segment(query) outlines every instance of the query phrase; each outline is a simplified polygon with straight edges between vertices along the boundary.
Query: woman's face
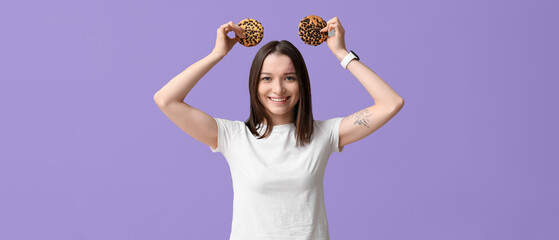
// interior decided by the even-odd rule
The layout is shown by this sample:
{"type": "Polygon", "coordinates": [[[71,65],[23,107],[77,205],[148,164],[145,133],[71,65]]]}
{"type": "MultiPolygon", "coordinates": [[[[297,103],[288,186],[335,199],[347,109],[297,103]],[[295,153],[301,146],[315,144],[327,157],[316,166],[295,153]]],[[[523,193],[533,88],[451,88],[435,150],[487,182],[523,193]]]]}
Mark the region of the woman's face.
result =
{"type": "Polygon", "coordinates": [[[267,113],[272,119],[276,125],[291,123],[292,121],[293,108],[297,103],[299,99],[299,85],[295,69],[291,60],[287,55],[279,53],[272,53],[266,57],[263,63],[259,80],[258,89],[259,101],[265,106],[267,113]],[[275,101],[271,99],[285,100],[283,101],[275,101]]]}

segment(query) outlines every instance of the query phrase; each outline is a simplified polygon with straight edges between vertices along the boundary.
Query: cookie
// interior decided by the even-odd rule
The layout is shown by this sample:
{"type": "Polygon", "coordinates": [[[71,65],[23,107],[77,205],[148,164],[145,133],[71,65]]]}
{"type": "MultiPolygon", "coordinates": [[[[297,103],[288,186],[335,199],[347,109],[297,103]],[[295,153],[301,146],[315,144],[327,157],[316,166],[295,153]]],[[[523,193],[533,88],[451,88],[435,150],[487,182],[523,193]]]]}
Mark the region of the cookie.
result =
{"type": "Polygon", "coordinates": [[[254,46],[258,44],[262,41],[264,32],[263,27],[261,23],[254,19],[247,18],[239,22],[238,24],[241,28],[245,30],[244,35],[245,33],[245,38],[239,38],[239,43],[243,45],[243,46],[250,47],[254,46]]]}
{"type": "Polygon", "coordinates": [[[301,20],[299,24],[299,35],[303,42],[309,45],[318,46],[327,39],[328,33],[324,32],[320,32],[321,29],[327,26],[327,23],[321,17],[313,15],[309,15],[301,20]]]}

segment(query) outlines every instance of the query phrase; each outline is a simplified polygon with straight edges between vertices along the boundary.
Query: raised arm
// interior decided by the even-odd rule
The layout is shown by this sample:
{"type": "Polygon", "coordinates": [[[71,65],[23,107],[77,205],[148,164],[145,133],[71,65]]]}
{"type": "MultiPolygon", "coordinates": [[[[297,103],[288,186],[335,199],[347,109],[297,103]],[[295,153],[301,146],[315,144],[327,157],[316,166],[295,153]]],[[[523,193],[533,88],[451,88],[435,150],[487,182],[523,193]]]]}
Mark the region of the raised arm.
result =
{"type": "Polygon", "coordinates": [[[210,54],[190,66],[172,79],[154,95],[154,100],[163,113],[179,127],[185,132],[197,140],[213,148],[217,148],[218,127],[215,119],[204,112],[191,106],[184,102],[186,96],[200,79],[226,55],[238,41],[238,37],[230,38],[226,35],[230,31],[235,31],[236,35],[244,37],[243,30],[237,25],[232,22],[229,22],[221,26],[217,31],[216,45],[210,54]]]}
{"type": "MultiPolygon", "coordinates": [[[[341,147],[359,140],[371,134],[381,127],[400,111],[404,104],[404,100],[383,80],[372,70],[359,60],[352,60],[347,66],[347,70],[349,70],[365,88],[374,100],[374,105],[352,114],[344,118],[340,124],[339,133],[339,147],[341,147]]],[[[321,30],[323,32],[330,32],[333,28],[336,34],[332,37],[329,37],[326,41],[330,49],[340,62],[348,53],[345,43],[345,32],[338,18],[334,17],[327,22],[327,27],[321,30]]]]}
{"type": "Polygon", "coordinates": [[[223,58],[232,48],[238,41],[237,37],[233,38],[229,38],[227,35],[228,32],[233,31],[240,36],[244,36],[244,30],[232,22],[224,24],[217,30],[217,35],[215,47],[210,54],[190,66],[172,79],[154,95],[154,99],[158,105],[165,105],[170,102],[183,102],[186,96],[201,78],[223,58]]]}

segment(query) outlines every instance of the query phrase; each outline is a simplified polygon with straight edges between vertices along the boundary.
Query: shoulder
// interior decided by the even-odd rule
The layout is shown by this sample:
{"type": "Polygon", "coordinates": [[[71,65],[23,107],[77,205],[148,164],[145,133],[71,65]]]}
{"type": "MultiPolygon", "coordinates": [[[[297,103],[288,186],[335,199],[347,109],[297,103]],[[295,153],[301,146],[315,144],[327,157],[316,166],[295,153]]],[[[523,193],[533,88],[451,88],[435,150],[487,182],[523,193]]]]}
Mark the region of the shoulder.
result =
{"type": "Polygon", "coordinates": [[[233,133],[235,133],[243,130],[244,128],[245,130],[245,124],[243,121],[237,120],[233,120],[222,118],[214,117],[217,123],[219,128],[226,132],[233,133]]]}
{"type": "Polygon", "coordinates": [[[335,130],[339,128],[339,125],[343,117],[336,117],[328,119],[324,120],[315,120],[314,123],[315,126],[318,131],[322,131],[326,133],[329,133],[333,131],[331,130],[335,130]]]}

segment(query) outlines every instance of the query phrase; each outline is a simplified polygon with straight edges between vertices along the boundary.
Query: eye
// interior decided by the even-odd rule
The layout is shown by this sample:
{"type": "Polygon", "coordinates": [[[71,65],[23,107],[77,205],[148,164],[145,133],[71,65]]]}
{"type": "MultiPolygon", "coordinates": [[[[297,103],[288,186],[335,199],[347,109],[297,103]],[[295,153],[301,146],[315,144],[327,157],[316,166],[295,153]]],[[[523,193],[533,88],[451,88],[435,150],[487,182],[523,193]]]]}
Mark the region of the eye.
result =
{"type": "Polygon", "coordinates": [[[261,79],[265,81],[270,80],[270,77],[264,77],[261,79]]]}
{"type": "Polygon", "coordinates": [[[285,79],[290,80],[295,80],[295,78],[293,77],[288,77],[285,79]]]}

